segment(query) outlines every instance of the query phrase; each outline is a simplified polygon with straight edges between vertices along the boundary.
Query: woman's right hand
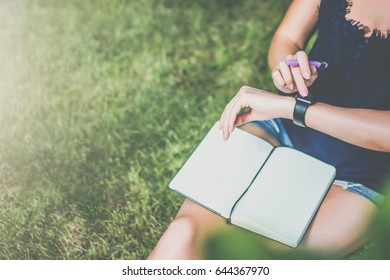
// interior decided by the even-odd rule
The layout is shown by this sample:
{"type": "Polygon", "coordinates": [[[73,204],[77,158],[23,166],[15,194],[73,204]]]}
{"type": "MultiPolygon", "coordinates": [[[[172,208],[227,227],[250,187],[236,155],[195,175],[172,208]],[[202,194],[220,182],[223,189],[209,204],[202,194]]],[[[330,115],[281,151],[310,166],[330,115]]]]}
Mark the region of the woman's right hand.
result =
{"type": "Polygon", "coordinates": [[[281,91],[285,93],[293,93],[298,91],[300,95],[304,97],[308,95],[308,87],[311,86],[318,76],[317,69],[313,65],[309,65],[309,60],[307,54],[303,51],[299,51],[294,55],[289,55],[285,57],[285,59],[279,62],[279,63],[272,72],[272,76],[275,86],[281,91]],[[300,66],[289,66],[284,60],[297,60],[300,66]]]}

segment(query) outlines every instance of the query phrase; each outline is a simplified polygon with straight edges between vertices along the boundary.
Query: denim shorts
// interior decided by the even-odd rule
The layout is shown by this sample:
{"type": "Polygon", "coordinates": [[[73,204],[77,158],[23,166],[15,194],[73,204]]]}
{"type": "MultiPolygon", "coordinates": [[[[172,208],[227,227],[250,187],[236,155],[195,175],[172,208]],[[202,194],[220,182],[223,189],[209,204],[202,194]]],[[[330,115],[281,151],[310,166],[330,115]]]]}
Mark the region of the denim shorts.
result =
{"type": "MultiPolygon", "coordinates": [[[[256,121],[251,122],[257,125],[264,129],[271,137],[281,145],[293,148],[293,145],[282,123],[281,119],[272,119],[274,120],[256,121]]],[[[335,180],[334,184],[341,187],[346,190],[353,192],[362,196],[368,199],[372,202],[377,206],[380,207],[383,203],[385,196],[359,183],[339,180],[335,180]]]]}

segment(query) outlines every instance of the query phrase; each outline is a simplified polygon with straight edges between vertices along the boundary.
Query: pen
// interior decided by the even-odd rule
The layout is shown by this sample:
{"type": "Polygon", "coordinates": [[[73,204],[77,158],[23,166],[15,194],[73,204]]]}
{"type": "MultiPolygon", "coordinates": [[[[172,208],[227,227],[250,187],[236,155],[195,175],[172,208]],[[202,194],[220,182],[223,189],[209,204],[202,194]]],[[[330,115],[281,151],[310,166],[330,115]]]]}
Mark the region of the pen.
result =
{"type": "MultiPolygon", "coordinates": [[[[323,67],[326,68],[328,67],[328,63],[327,63],[323,61],[317,61],[309,60],[309,65],[312,65],[316,67],[317,68],[323,67]]],[[[299,66],[299,64],[298,60],[284,60],[289,66],[293,66],[294,67],[299,66]]]]}

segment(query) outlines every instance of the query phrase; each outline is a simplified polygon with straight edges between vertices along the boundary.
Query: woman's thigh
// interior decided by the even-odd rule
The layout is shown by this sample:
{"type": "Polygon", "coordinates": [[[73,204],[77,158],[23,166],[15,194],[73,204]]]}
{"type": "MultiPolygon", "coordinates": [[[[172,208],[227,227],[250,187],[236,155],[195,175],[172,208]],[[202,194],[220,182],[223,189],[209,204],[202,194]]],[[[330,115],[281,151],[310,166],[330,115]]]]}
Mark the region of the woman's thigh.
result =
{"type": "Polygon", "coordinates": [[[333,185],[330,189],[319,209],[302,242],[302,246],[314,249],[321,249],[339,254],[341,256],[349,254],[363,245],[367,241],[369,229],[371,226],[373,216],[377,213],[378,209],[373,203],[366,198],[360,195],[337,186],[333,185]]]}
{"type": "Polygon", "coordinates": [[[186,199],[183,203],[177,214],[175,219],[177,220],[182,218],[186,218],[191,220],[195,226],[196,232],[197,237],[202,240],[215,230],[223,229],[223,227],[228,226],[226,219],[214,213],[207,209],[188,199],[186,199]]]}
{"type": "MultiPolygon", "coordinates": [[[[337,254],[344,257],[364,244],[369,227],[371,218],[378,208],[371,202],[365,198],[357,194],[345,190],[337,186],[332,186],[321,205],[300,246],[312,249],[318,249],[337,254]]],[[[189,218],[195,224],[196,234],[196,242],[200,247],[209,234],[228,226],[225,219],[216,214],[189,200],[185,200],[177,215],[176,219],[183,218],[189,218]]],[[[277,248],[281,247],[270,240],[269,243],[277,248]]],[[[286,245],[285,249],[290,249],[286,245]]]]}

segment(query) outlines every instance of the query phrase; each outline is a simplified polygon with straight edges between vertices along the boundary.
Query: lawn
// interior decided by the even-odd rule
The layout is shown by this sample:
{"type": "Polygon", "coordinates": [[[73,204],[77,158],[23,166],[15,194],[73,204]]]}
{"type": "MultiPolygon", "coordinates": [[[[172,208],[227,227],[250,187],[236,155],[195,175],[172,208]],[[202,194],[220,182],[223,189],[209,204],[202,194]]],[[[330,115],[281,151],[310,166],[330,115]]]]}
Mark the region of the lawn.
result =
{"type": "MultiPolygon", "coordinates": [[[[274,91],[267,63],[267,52],[271,37],[287,6],[290,1],[254,0],[199,0],[195,1],[173,0],[66,0],[1,0],[0,9],[0,259],[145,259],[175,215],[184,198],[168,189],[169,181],[206,132],[219,117],[224,107],[243,84],[274,91]]],[[[255,248],[247,244],[241,248],[255,248]]]]}
{"type": "Polygon", "coordinates": [[[167,189],[168,182],[207,130],[219,117],[225,105],[243,84],[273,90],[266,58],[270,38],[289,1],[262,1],[206,0],[192,1],[170,0],[163,1],[141,0],[137,1],[113,0],[2,0],[0,7],[0,60],[2,64],[0,71],[0,259],[144,259],[174,216],[183,198],[167,189]]]}

